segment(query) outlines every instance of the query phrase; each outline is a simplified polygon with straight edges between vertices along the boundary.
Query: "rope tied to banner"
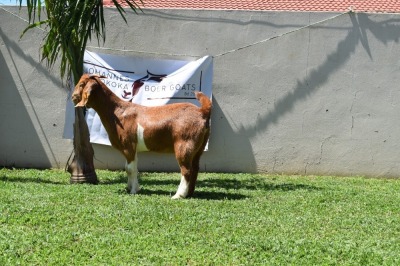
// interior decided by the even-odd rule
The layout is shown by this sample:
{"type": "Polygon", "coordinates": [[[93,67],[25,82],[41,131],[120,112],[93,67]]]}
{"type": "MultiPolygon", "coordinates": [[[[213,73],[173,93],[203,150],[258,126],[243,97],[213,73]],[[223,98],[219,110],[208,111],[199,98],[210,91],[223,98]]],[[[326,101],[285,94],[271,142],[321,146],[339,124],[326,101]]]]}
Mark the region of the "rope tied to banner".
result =
{"type": "MultiPolygon", "coordinates": [[[[233,49],[211,56],[214,58],[220,57],[242,50],[264,43],[268,42],[273,40],[302,30],[332,20],[347,14],[354,13],[353,7],[351,5],[347,11],[319,21],[288,31],[281,34],[277,35],[258,41],[249,44],[233,49]]],[[[113,51],[142,54],[157,55],[169,56],[178,57],[187,57],[200,58],[205,55],[176,54],[178,53],[165,53],[144,51],[138,50],[122,49],[105,47],[93,46],[86,46],[87,48],[92,49],[113,51]]],[[[10,14],[24,21],[29,24],[29,21],[14,13],[0,6],[0,8],[10,14]]],[[[44,29],[39,27],[35,27],[45,32],[48,32],[44,29]]]]}

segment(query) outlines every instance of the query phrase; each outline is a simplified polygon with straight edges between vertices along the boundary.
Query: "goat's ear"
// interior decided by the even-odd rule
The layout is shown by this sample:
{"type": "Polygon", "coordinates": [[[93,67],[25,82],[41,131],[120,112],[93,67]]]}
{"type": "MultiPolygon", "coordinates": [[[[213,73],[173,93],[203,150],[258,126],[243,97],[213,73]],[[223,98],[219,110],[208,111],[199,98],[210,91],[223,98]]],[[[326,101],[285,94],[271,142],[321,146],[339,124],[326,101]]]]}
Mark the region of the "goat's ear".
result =
{"type": "Polygon", "coordinates": [[[85,88],[82,93],[81,101],[77,104],[76,103],[75,107],[85,107],[87,105],[88,99],[90,95],[92,89],[90,88],[92,87],[87,87],[89,88],[85,88]]]}

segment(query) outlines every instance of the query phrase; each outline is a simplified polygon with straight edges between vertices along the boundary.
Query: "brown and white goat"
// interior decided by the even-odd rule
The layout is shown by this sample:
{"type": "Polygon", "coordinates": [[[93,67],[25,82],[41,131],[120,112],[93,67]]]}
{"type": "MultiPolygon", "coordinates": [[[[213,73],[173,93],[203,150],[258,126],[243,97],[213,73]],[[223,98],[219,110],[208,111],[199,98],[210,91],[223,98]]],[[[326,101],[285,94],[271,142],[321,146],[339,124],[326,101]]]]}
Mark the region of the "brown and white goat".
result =
{"type": "Polygon", "coordinates": [[[124,101],[117,97],[100,79],[105,77],[95,75],[83,74],[72,94],[72,99],[76,107],[81,107],[85,106],[94,109],[100,117],[101,121],[107,132],[112,146],[120,151],[126,159],[126,169],[128,177],[128,191],[132,194],[139,192],[139,186],[137,174],[137,152],[144,151],[152,151],[166,153],[174,153],[181,170],[181,180],[176,193],[172,199],[183,198],[193,195],[198,174],[200,158],[206,145],[210,132],[210,118],[212,105],[210,99],[201,92],[196,92],[196,97],[201,104],[201,108],[189,103],[177,103],[154,107],[148,107],[124,101]]]}

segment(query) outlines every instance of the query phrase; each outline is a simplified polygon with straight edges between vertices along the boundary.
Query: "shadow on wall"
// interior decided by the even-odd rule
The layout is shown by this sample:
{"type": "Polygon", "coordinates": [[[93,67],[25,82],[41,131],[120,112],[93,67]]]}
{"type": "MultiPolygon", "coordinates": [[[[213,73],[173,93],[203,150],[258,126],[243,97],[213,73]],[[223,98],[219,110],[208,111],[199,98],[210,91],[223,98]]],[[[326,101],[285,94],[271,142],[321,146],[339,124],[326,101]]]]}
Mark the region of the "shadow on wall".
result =
{"type": "Polygon", "coordinates": [[[62,87],[59,79],[49,75],[49,71],[36,60],[24,52],[21,48],[20,44],[10,39],[0,28],[0,37],[4,46],[0,53],[0,155],[0,165],[9,167],[13,166],[20,167],[48,168],[53,166],[46,152],[44,146],[48,147],[49,151],[52,156],[52,161],[57,164],[56,156],[52,149],[36,112],[36,108],[32,103],[29,94],[21,76],[22,66],[29,70],[29,67],[34,68],[52,81],[57,86],[62,87]],[[43,133],[43,143],[38,134],[38,130],[43,133]],[[8,53],[9,62],[6,62],[4,52],[8,53]],[[15,81],[15,79],[20,81],[20,92],[15,81]],[[27,64],[23,66],[18,65],[16,61],[27,64]],[[13,68],[15,71],[14,77],[9,68],[13,68]],[[36,119],[37,124],[36,129],[32,119],[36,119]],[[27,107],[31,108],[28,112],[27,107]],[[23,99],[27,101],[25,104],[23,99]]]}
{"type": "Polygon", "coordinates": [[[396,20],[389,20],[381,22],[375,22],[370,19],[367,14],[349,14],[352,23],[352,27],[344,40],[340,41],[335,52],[327,55],[326,60],[317,68],[309,73],[306,79],[297,81],[296,87],[291,90],[282,98],[276,102],[274,110],[262,116],[258,117],[253,126],[244,128],[243,126],[237,134],[242,135],[247,135],[251,139],[264,132],[273,124],[278,123],[280,118],[291,111],[297,102],[305,99],[322,87],[328,80],[331,75],[336,72],[349,60],[351,55],[355,52],[358,44],[361,43],[370,58],[373,59],[368,42],[367,35],[367,31],[371,32],[379,41],[385,44],[390,41],[394,41],[398,42],[400,37],[400,26],[391,23],[399,23],[400,19],[396,20]]]}
{"type": "MultiPolygon", "coordinates": [[[[194,21],[199,22],[207,22],[205,23],[213,22],[222,23],[226,24],[233,25],[233,24],[243,26],[252,25],[256,25],[267,26],[275,28],[286,28],[288,29],[299,28],[305,25],[294,23],[285,23],[287,24],[279,23],[279,24],[266,20],[257,19],[258,15],[252,16],[248,20],[246,16],[241,19],[235,16],[234,19],[230,18],[224,18],[220,16],[215,16],[217,17],[210,16],[210,13],[197,12],[196,14],[197,16],[172,13],[167,12],[164,10],[146,10],[146,12],[137,14],[140,16],[155,17],[165,20],[189,21],[192,22],[194,21]]],[[[251,11],[251,13],[255,14],[259,13],[263,14],[266,11],[251,11]]],[[[230,13],[236,11],[226,11],[230,13]]],[[[240,10],[239,13],[243,13],[240,10]]],[[[218,14],[219,12],[214,13],[218,14]]]]}
{"type": "MultiPolygon", "coordinates": [[[[8,37],[2,30],[0,27],[0,36],[6,46],[7,49],[9,53],[13,52],[14,53],[28,65],[29,65],[33,68],[37,69],[39,73],[44,73],[47,79],[50,79],[53,84],[55,84],[55,88],[64,88],[64,90],[68,91],[68,87],[67,89],[62,83],[61,80],[50,73],[49,74],[49,69],[48,69],[41,64],[38,60],[33,58],[25,53],[18,42],[16,42],[8,37]]],[[[26,39],[32,38],[27,32],[23,38],[26,39]]],[[[14,61],[13,64],[16,66],[14,61]]],[[[34,38],[38,38],[37,36],[34,38]]],[[[39,52],[39,48],[38,46],[38,50],[39,52]]]]}
{"type": "Polygon", "coordinates": [[[48,158],[27,110],[16,85],[3,55],[0,50],[0,128],[0,165],[7,167],[40,167],[47,168],[52,166],[48,158]]]}
{"type": "Polygon", "coordinates": [[[213,107],[211,121],[211,134],[209,144],[209,151],[205,152],[201,160],[201,170],[216,172],[247,172],[251,173],[256,172],[256,163],[249,137],[247,136],[248,132],[235,132],[230,123],[228,118],[221,107],[218,96],[214,95],[213,98],[213,107]]]}
{"type": "MultiPolygon", "coordinates": [[[[347,17],[351,22],[351,26],[343,39],[337,43],[337,46],[333,53],[328,54],[314,70],[310,71],[304,79],[297,79],[297,84],[282,97],[276,101],[273,110],[265,112],[265,107],[260,106],[261,114],[248,126],[240,126],[236,129],[232,129],[219,103],[219,98],[213,98],[214,110],[212,122],[216,124],[213,129],[210,146],[211,154],[206,163],[213,165],[212,170],[218,169],[219,162],[225,167],[222,171],[227,171],[240,172],[244,171],[248,172],[263,171],[274,172],[274,169],[258,169],[257,164],[258,160],[266,158],[256,158],[252,148],[253,143],[253,139],[259,136],[263,136],[267,137],[267,132],[270,127],[280,122],[283,117],[293,111],[297,103],[305,100],[322,88],[328,83],[331,76],[339,71],[350,59],[361,44],[367,56],[373,61],[373,51],[371,51],[368,38],[374,37],[381,43],[386,44],[393,41],[398,42],[400,37],[400,19],[391,19],[377,22],[372,20],[369,14],[348,14],[347,17]]],[[[291,164],[288,158],[281,158],[283,164],[291,164]]],[[[296,170],[300,173],[304,173],[303,168],[296,170]]],[[[322,163],[319,159],[315,164],[322,163]]],[[[238,86],[246,86],[246,84],[239,84],[238,86]]],[[[287,167],[278,172],[284,172],[287,167]]],[[[311,34],[314,27],[310,27],[311,34]]],[[[321,30],[321,24],[317,26],[321,30]]],[[[277,159],[271,158],[272,162],[277,159]]],[[[273,150],[270,154],[274,154],[273,150]]]]}

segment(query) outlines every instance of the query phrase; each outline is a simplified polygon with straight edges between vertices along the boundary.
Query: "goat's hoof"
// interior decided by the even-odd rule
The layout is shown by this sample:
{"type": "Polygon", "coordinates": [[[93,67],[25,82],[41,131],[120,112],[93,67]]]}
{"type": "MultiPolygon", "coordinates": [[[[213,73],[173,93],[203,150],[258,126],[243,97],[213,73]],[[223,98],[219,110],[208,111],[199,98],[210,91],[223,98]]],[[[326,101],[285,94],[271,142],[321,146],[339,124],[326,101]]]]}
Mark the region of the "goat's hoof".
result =
{"type": "Polygon", "coordinates": [[[179,194],[176,194],[170,198],[175,200],[178,199],[184,199],[185,197],[184,196],[179,194]]]}
{"type": "Polygon", "coordinates": [[[138,193],[141,189],[139,187],[137,188],[133,188],[131,189],[127,188],[127,191],[130,193],[128,194],[133,194],[133,195],[138,193]]]}

